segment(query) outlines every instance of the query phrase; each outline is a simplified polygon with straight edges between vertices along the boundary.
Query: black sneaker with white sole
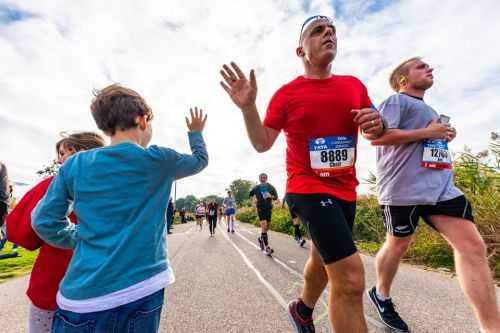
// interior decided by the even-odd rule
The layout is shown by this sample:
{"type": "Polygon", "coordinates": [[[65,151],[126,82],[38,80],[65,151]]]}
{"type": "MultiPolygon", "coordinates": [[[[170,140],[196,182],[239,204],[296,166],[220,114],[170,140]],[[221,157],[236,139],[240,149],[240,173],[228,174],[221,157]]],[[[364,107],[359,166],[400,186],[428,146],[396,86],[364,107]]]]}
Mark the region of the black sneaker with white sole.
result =
{"type": "Polygon", "coordinates": [[[301,239],[299,243],[300,247],[303,247],[306,242],[306,240],[305,239],[301,239]]]}
{"type": "Polygon", "coordinates": [[[376,294],[376,287],[372,287],[371,289],[367,291],[369,297],[371,301],[374,305],[377,312],[382,322],[389,328],[398,332],[409,332],[409,329],[407,325],[399,315],[396,311],[392,302],[390,298],[383,301],[378,298],[376,294]]]}
{"type": "Polygon", "coordinates": [[[300,301],[302,300],[297,299],[289,302],[287,310],[287,313],[290,321],[293,325],[295,333],[314,333],[315,329],[312,317],[304,318],[300,315],[297,308],[300,301]]]}

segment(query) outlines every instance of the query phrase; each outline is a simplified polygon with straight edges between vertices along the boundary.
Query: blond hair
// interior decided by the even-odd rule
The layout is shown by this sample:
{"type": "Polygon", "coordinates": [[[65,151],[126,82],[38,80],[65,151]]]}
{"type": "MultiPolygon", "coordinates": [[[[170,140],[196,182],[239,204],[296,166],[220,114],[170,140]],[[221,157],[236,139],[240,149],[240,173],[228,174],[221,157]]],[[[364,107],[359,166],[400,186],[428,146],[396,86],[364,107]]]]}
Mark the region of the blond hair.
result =
{"type": "Polygon", "coordinates": [[[399,92],[403,83],[402,81],[406,80],[407,82],[407,78],[406,78],[409,73],[409,66],[408,66],[411,62],[423,59],[420,57],[413,57],[411,58],[406,60],[399,64],[391,73],[389,79],[389,83],[391,87],[395,92],[399,92]]]}

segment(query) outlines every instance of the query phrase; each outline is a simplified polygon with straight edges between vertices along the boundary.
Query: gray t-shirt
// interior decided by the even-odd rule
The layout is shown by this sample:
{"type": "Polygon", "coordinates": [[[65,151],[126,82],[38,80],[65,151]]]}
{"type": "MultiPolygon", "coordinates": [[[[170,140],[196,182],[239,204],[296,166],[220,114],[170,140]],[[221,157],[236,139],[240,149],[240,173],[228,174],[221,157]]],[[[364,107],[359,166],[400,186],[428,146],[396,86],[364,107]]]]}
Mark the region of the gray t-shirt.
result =
{"type": "Polygon", "coordinates": [[[10,203],[9,202],[9,198],[10,196],[9,191],[8,176],[7,169],[4,164],[0,162],[0,202],[4,202],[6,204],[10,203]]]}
{"type": "MultiPolygon", "coordinates": [[[[377,146],[377,186],[379,201],[381,205],[407,206],[428,204],[433,205],[438,202],[452,199],[464,194],[453,184],[453,173],[451,169],[432,169],[421,166],[424,148],[423,141],[419,141],[395,146],[377,146]]],[[[386,121],[389,128],[408,130],[423,128],[427,127],[432,120],[439,117],[438,113],[423,101],[417,98],[402,94],[397,94],[390,97],[381,104],[379,108],[381,115],[386,121]]]]}

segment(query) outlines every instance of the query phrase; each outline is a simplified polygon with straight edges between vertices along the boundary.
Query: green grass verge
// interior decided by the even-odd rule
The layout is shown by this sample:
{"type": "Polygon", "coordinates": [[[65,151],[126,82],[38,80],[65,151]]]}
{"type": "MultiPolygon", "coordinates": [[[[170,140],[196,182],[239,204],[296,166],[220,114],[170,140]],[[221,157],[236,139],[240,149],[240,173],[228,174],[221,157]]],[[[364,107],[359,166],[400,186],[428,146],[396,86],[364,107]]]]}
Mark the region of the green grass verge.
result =
{"type": "MultiPolygon", "coordinates": [[[[18,247],[18,252],[19,256],[14,258],[0,259],[0,283],[4,282],[12,278],[25,275],[30,274],[33,264],[36,259],[38,255],[38,251],[29,251],[18,247]]],[[[4,251],[0,251],[0,255],[7,254],[12,252],[12,243],[7,243],[3,250],[4,251]]]]}

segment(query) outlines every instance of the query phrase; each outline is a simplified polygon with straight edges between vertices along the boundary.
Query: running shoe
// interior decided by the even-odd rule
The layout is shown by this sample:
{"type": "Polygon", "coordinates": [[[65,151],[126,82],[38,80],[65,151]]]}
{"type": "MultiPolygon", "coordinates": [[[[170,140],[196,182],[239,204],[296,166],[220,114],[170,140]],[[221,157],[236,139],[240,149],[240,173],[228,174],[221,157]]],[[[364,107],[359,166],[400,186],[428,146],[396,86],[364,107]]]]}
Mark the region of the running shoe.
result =
{"type": "Polygon", "coordinates": [[[298,305],[301,300],[297,299],[289,302],[287,310],[288,317],[294,328],[294,333],[314,333],[315,329],[312,317],[304,318],[299,314],[298,309],[298,305]]]}
{"type": "Polygon", "coordinates": [[[265,254],[269,256],[271,256],[274,252],[274,251],[271,247],[267,246],[265,250],[265,254]]]}
{"type": "Polygon", "coordinates": [[[261,251],[265,251],[263,250],[265,249],[263,239],[262,241],[261,237],[258,237],[258,240],[257,238],[260,248],[261,251]]]}
{"type": "Polygon", "coordinates": [[[306,240],[305,239],[301,239],[299,243],[299,244],[302,248],[306,242],[306,240]]]}
{"type": "Polygon", "coordinates": [[[235,232],[234,228],[231,232],[231,233],[235,233],[235,232]]]}
{"type": "Polygon", "coordinates": [[[392,302],[390,298],[384,301],[382,301],[377,297],[376,292],[376,287],[372,287],[371,289],[367,291],[368,295],[370,299],[374,305],[377,312],[382,322],[389,328],[398,332],[409,332],[408,326],[402,319],[396,311],[392,302]]]}

